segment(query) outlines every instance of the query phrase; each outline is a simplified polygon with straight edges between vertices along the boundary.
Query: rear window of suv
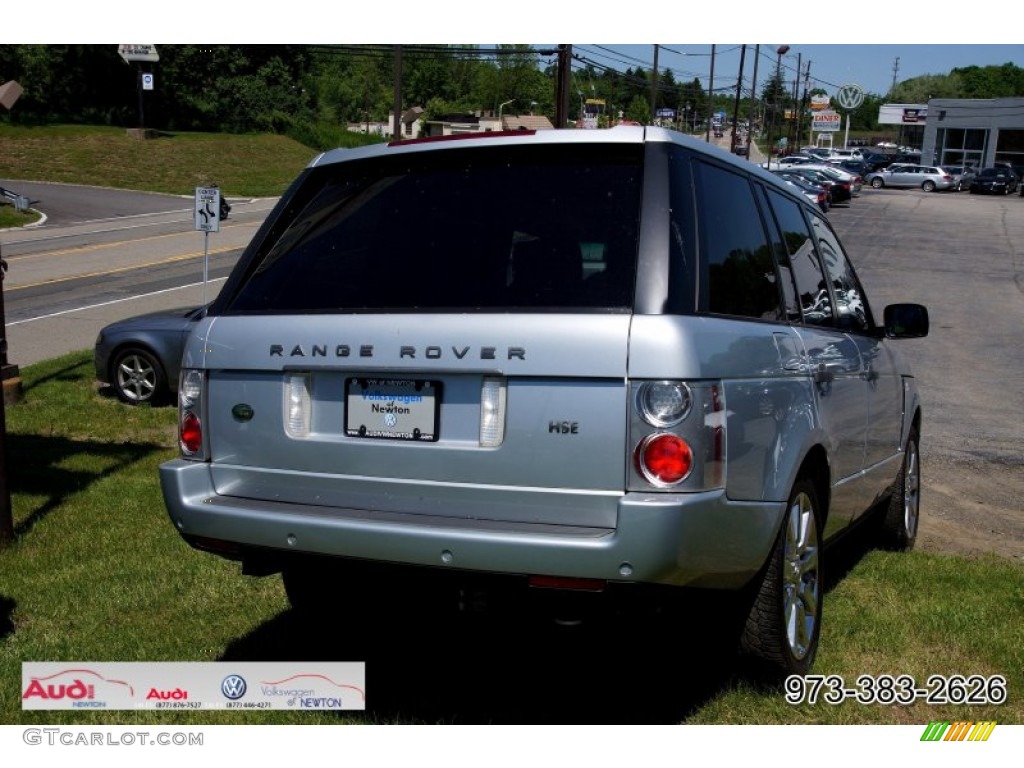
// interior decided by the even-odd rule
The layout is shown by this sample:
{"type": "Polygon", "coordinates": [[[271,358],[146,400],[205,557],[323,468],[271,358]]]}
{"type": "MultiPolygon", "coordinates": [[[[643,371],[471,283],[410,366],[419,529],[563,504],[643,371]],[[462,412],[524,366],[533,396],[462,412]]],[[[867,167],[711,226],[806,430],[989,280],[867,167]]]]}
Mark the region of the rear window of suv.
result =
{"type": "Polygon", "coordinates": [[[486,147],[395,155],[381,160],[343,162],[310,169],[258,251],[251,256],[243,277],[222,311],[236,313],[459,311],[629,311],[633,302],[642,183],[643,150],[639,145],[562,145],[547,147],[486,147]]]}

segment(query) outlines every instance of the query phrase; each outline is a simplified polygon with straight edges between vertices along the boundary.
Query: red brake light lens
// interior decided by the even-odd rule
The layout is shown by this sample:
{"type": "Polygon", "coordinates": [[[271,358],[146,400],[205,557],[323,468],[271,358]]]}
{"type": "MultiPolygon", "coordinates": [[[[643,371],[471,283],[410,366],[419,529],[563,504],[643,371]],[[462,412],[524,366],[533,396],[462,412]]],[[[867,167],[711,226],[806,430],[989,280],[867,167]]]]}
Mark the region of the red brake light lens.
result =
{"type": "Polygon", "coordinates": [[[196,454],[202,449],[202,430],[199,418],[192,411],[186,411],[182,418],[180,425],[180,443],[182,451],[187,454],[196,454]]]}
{"type": "Polygon", "coordinates": [[[658,433],[647,436],[637,447],[637,463],[640,470],[648,480],[656,485],[669,486],[682,482],[690,473],[693,467],[693,453],[686,441],[676,435],[667,433],[658,433]]]}

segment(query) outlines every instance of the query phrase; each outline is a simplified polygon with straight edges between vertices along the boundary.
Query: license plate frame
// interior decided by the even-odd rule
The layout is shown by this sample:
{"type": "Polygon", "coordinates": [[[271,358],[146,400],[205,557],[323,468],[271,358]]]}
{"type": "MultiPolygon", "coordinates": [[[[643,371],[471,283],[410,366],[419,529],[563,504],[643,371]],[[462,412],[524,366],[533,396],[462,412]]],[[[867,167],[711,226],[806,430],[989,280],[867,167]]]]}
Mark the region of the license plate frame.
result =
{"type": "Polygon", "coordinates": [[[407,442],[437,442],[439,433],[439,418],[442,388],[441,381],[409,378],[380,376],[382,377],[352,377],[345,380],[345,407],[344,430],[347,437],[407,442]]]}

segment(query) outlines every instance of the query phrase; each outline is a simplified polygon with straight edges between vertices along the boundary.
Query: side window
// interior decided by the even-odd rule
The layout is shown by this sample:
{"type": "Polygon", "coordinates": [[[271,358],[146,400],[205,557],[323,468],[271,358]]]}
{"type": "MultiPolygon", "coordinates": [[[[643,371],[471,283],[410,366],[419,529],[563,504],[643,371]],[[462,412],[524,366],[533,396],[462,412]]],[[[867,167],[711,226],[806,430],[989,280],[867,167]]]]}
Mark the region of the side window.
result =
{"type": "Polygon", "coordinates": [[[781,308],[778,281],[771,249],[753,193],[752,186],[746,177],[705,163],[697,163],[699,225],[704,256],[702,288],[702,307],[710,313],[763,319],[780,320],[784,318],[781,308]]]}
{"type": "Polygon", "coordinates": [[[798,204],[775,191],[769,191],[768,194],[780,228],[795,282],[800,309],[804,322],[808,324],[828,326],[833,324],[833,313],[826,279],[815,249],[814,240],[798,204]]]}
{"type": "Polygon", "coordinates": [[[844,330],[867,333],[872,330],[873,324],[866,297],[859,281],[833,232],[823,220],[816,216],[812,216],[811,220],[832,287],[836,305],[837,325],[844,330]]]}
{"type": "MultiPolygon", "coordinates": [[[[772,212],[772,207],[764,196],[769,193],[758,184],[759,198],[770,220],[769,229],[780,280],[780,287],[782,291],[786,319],[790,322],[799,323],[801,319],[801,311],[795,285],[790,255],[783,237],[782,230],[777,219],[772,212]]],[[[776,197],[782,198],[775,193],[770,193],[776,197]]]]}

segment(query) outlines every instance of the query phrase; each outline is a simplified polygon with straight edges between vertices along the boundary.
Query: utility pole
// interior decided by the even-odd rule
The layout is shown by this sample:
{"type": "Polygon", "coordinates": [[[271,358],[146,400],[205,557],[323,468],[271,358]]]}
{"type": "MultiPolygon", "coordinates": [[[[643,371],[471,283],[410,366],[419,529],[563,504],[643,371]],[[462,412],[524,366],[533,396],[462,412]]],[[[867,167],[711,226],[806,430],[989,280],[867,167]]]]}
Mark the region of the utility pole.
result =
{"type": "Polygon", "coordinates": [[[773,107],[767,136],[768,158],[768,167],[771,168],[771,161],[774,153],[773,140],[773,136],[776,113],[778,112],[778,104],[780,92],[784,94],[785,90],[781,73],[781,59],[784,54],[789,51],[790,46],[785,44],[780,46],[776,49],[777,59],[776,72],[772,79],[773,103],[773,107]]]}
{"type": "Polygon", "coordinates": [[[797,117],[797,150],[802,142],[802,129],[803,131],[802,119],[805,112],[808,94],[809,82],[809,76],[811,61],[809,60],[806,67],[804,78],[804,85],[802,95],[799,102],[799,109],[797,117]]]}
{"type": "Polygon", "coordinates": [[[659,45],[654,43],[653,60],[653,64],[651,82],[651,93],[650,97],[651,103],[651,123],[654,124],[657,113],[657,103],[658,61],[659,49],[659,45]]]}
{"type": "Polygon", "coordinates": [[[713,92],[714,70],[716,46],[712,43],[711,50],[711,57],[709,81],[708,100],[708,111],[706,133],[706,142],[710,143],[711,120],[714,108],[713,101],[713,92]]]}
{"type": "Polygon", "coordinates": [[[731,153],[735,153],[736,147],[736,138],[739,125],[739,110],[745,58],[746,45],[741,45],[741,53],[734,108],[733,119],[733,123],[730,146],[731,153]]]}
{"type": "Polygon", "coordinates": [[[394,100],[393,135],[392,140],[397,141],[403,138],[401,127],[402,125],[402,78],[403,60],[402,62],[403,50],[402,45],[395,45],[393,77],[394,81],[394,100]]]}
{"type": "Polygon", "coordinates": [[[757,98],[756,96],[757,82],[756,83],[759,60],[759,44],[755,46],[754,61],[754,65],[752,77],[751,98],[751,109],[748,121],[748,147],[750,140],[753,136],[755,121],[756,123],[757,103],[757,98]]]}
{"type": "MultiPolygon", "coordinates": [[[[792,96],[793,111],[796,112],[798,108],[798,95],[800,72],[802,65],[802,54],[798,52],[798,64],[795,71],[792,96]]],[[[793,136],[793,141],[794,145],[799,139],[792,135],[796,128],[798,115],[794,114],[787,129],[787,136],[793,136]]]]}
{"type": "Polygon", "coordinates": [[[893,77],[891,86],[890,91],[890,95],[894,92],[896,87],[899,68],[899,57],[896,57],[894,61],[893,68],[893,77]]]}
{"type": "MultiPolygon", "coordinates": [[[[6,417],[5,413],[7,394],[5,390],[0,398],[0,550],[14,541],[13,519],[8,478],[8,470],[6,438],[6,417]]],[[[7,266],[0,252],[0,331],[3,335],[0,339],[0,356],[5,368],[7,363],[6,354],[6,334],[5,319],[3,315],[3,293],[2,288],[3,278],[7,266]]]]}
{"type": "Polygon", "coordinates": [[[565,128],[568,122],[572,48],[571,44],[558,44],[558,58],[555,100],[555,129],[565,128]]]}

